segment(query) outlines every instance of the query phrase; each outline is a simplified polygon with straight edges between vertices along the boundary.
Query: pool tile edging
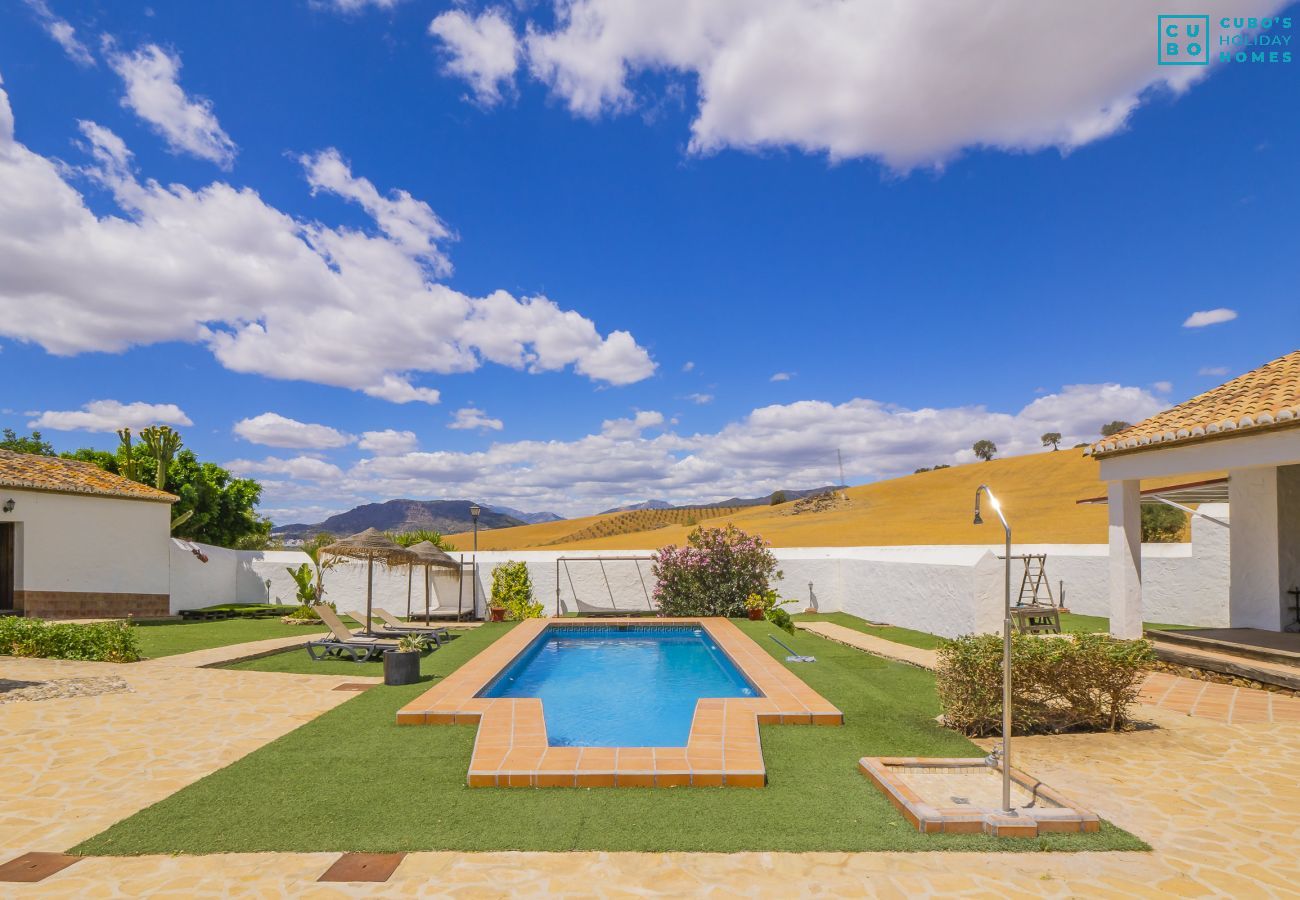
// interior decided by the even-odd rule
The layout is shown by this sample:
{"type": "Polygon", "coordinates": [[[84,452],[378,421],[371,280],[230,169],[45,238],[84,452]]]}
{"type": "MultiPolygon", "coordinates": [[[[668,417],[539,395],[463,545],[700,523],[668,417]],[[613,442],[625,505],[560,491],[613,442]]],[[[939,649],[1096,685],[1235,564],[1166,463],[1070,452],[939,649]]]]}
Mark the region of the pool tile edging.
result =
{"type": "Polygon", "coordinates": [[[698,786],[762,787],[767,781],[758,728],[760,724],[843,724],[843,714],[731,623],[723,618],[691,618],[660,620],[605,619],[541,619],[524,621],[397,713],[397,724],[478,724],[467,780],[470,787],[659,787],[698,786]],[[701,698],[697,704],[686,748],[594,748],[550,747],[547,743],[542,705],[538,698],[483,698],[474,696],[550,625],[696,625],[706,630],[720,648],[764,696],[755,698],[701,698]]]}

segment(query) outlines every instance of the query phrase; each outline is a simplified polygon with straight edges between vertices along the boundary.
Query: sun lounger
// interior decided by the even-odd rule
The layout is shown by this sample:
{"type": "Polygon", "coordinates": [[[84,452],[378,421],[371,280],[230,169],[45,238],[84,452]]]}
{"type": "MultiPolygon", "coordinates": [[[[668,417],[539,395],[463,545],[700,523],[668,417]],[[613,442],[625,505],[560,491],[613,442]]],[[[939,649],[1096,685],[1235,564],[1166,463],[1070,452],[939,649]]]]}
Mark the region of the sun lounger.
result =
{"type": "Polygon", "coordinates": [[[342,622],[332,608],[322,605],[311,607],[330,630],[330,635],[310,641],[306,645],[310,657],[314,660],[349,657],[355,662],[364,662],[374,657],[378,657],[388,650],[397,650],[397,640],[353,634],[342,622]]]}
{"type": "Polygon", "coordinates": [[[402,621],[383,608],[374,607],[373,612],[383,623],[382,631],[399,634],[410,633],[425,634],[433,637],[436,643],[440,645],[448,635],[447,627],[438,626],[420,625],[402,621]]]}

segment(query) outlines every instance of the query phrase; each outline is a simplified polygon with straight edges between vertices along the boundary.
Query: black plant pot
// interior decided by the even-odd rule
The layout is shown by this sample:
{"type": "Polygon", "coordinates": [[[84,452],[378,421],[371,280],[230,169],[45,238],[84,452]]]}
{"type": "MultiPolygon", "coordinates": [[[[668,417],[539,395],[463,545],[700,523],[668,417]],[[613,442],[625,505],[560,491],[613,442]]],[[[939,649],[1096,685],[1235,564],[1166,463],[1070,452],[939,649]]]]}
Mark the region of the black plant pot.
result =
{"type": "Polygon", "coordinates": [[[384,685],[396,686],[413,684],[419,681],[421,654],[417,651],[403,651],[391,650],[384,653],[384,685]]]}

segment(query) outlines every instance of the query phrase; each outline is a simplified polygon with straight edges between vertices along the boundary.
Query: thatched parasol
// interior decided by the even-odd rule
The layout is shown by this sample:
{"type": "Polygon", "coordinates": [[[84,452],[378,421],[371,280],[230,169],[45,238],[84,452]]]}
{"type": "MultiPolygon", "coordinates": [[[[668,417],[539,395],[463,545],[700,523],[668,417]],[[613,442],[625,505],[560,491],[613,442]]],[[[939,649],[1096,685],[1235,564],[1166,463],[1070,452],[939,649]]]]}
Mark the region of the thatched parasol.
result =
{"type": "Polygon", "coordinates": [[[318,555],[328,555],[367,560],[367,599],[365,631],[369,632],[372,607],[373,589],[373,566],[376,558],[388,565],[407,564],[412,558],[411,553],[374,528],[369,528],[364,531],[320,548],[318,555]]]}
{"type": "MultiPolygon", "coordinates": [[[[409,563],[412,568],[417,564],[423,564],[425,568],[425,592],[426,596],[425,611],[425,622],[429,622],[431,611],[431,588],[430,579],[432,567],[453,569],[459,572],[461,567],[454,559],[430,541],[425,540],[406,548],[411,555],[409,563]]],[[[409,620],[411,614],[409,590],[407,616],[409,620]]]]}

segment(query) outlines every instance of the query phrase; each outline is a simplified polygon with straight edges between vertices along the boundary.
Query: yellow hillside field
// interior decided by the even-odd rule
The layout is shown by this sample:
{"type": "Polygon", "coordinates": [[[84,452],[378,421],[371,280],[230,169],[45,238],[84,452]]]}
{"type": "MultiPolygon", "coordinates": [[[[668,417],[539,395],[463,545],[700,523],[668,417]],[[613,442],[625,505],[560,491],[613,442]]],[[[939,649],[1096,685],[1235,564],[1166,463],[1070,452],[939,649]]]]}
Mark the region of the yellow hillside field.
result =
{"type": "MultiPolygon", "coordinates": [[[[746,507],[739,510],[693,510],[699,523],[717,526],[730,522],[750,533],[758,533],[778,547],[915,545],[922,544],[995,544],[1003,539],[995,517],[987,514],[982,528],[972,525],[974,493],[978,484],[987,483],[1000,498],[1018,543],[1102,543],[1106,541],[1106,506],[1076,504],[1077,499],[1105,495],[1105,484],[1098,480],[1098,464],[1076,448],[969,464],[848,488],[848,500],[824,511],[791,514],[798,501],[777,506],[746,507]]],[[[651,549],[683,541],[692,527],[680,520],[667,526],[648,515],[639,519],[647,524],[640,530],[629,530],[626,521],[614,522],[623,513],[479,532],[480,549],[651,549]]],[[[1204,474],[1142,483],[1144,488],[1215,477],[1223,473],[1204,474]]],[[[458,549],[469,549],[473,540],[467,533],[449,536],[458,549]]]]}

